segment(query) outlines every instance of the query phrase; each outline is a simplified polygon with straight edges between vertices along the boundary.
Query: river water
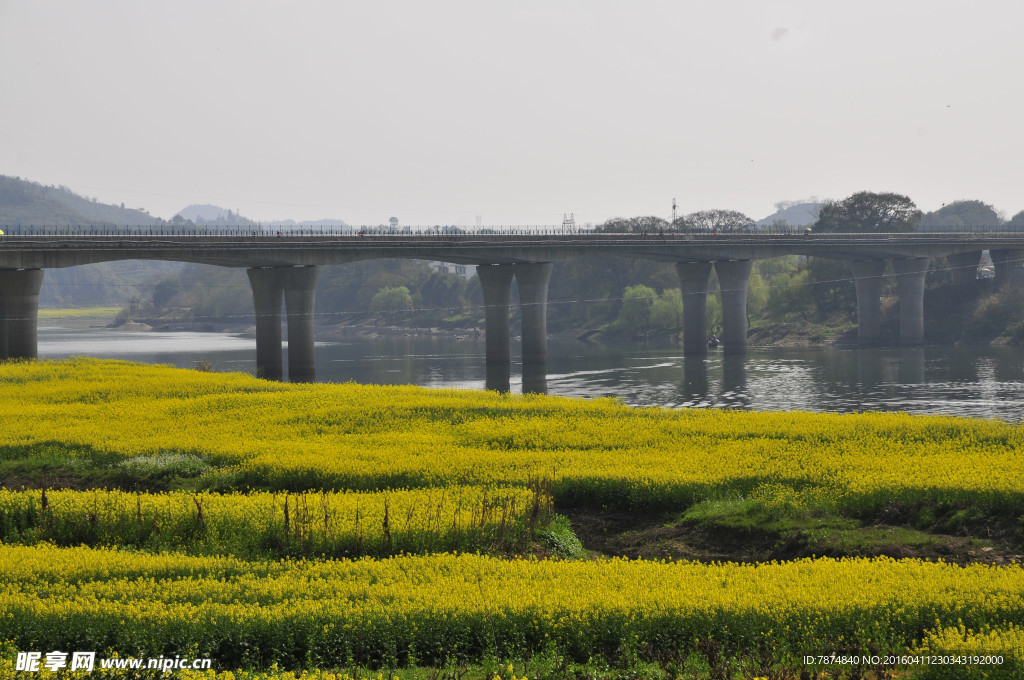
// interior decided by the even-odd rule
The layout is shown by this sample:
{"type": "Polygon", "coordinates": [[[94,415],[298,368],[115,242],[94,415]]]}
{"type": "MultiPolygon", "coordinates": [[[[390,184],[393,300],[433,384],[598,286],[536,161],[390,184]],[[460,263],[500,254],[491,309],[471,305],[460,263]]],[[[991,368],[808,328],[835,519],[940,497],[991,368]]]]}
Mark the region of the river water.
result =
{"type": "MultiPolygon", "coordinates": [[[[686,359],[675,345],[613,345],[551,340],[546,376],[526,375],[527,390],[567,396],[615,397],[627,404],[641,406],[740,408],[762,410],[801,410],[847,412],[883,410],[993,417],[1017,423],[1024,418],[1024,349],[1005,347],[980,348],[934,347],[900,349],[752,348],[745,357],[731,357],[714,350],[704,359],[686,359]]],[[[480,389],[496,384],[485,373],[483,340],[430,336],[317,342],[317,377],[319,381],[385,384],[413,384],[436,388],[480,389]]],[[[255,372],[255,340],[230,334],[189,332],[129,332],[100,328],[66,328],[40,325],[39,352],[41,357],[91,356],[192,367],[203,361],[219,371],[255,372]]],[[[513,366],[505,380],[513,393],[524,390],[522,366],[515,361],[519,348],[513,343],[513,366]]]]}

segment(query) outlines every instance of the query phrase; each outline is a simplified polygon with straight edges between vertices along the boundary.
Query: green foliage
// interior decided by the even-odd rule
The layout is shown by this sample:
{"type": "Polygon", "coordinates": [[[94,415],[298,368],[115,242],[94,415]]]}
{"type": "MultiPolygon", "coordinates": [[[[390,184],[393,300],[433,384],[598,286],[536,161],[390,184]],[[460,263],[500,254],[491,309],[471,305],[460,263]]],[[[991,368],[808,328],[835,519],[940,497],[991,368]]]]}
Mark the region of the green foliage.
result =
{"type": "Polygon", "coordinates": [[[1003,227],[1006,231],[1024,231],[1024,210],[1015,214],[1003,227]]]}
{"type": "Polygon", "coordinates": [[[619,323],[635,335],[647,332],[651,324],[652,307],[658,295],[651,287],[640,285],[627,287],[624,293],[621,307],[618,319],[619,323]]]}
{"type": "Polygon", "coordinates": [[[678,221],[674,225],[679,231],[702,233],[742,233],[752,231],[756,223],[750,218],[739,211],[715,209],[695,212],[678,221]]]}
{"type": "Polygon", "coordinates": [[[419,289],[433,275],[428,265],[421,261],[398,259],[388,259],[356,262],[337,267],[325,267],[321,273],[317,294],[317,312],[329,315],[338,315],[342,320],[353,314],[364,314],[370,311],[373,297],[383,288],[406,287],[415,305],[419,305],[419,289]]]}
{"type": "Polygon", "coordinates": [[[94,264],[63,268],[46,269],[40,294],[40,308],[80,308],[104,306],[123,306],[132,298],[143,300],[150,298],[152,282],[162,277],[175,276],[184,268],[180,263],[140,261],[120,261],[94,264]]]}
{"type": "MultiPolygon", "coordinates": [[[[479,304],[479,287],[459,276],[434,272],[423,262],[408,260],[374,260],[323,268],[319,279],[316,304],[318,320],[327,321],[371,312],[422,309],[417,319],[432,325],[443,319],[457,315],[479,304]],[[405,295],[396,295],[394,290],[378,300],[378,305],[394,305],[385,309],[373,308],[374,297],[384,289],[405,289],[405,295]]],[[[210,318],[242,322],[253,317],[253,303],[250,285],[243,269],[194,264],[179,267],[174,276],[164,276],[146,297],[148,306],[130,316],[143,319],[148,316],[197,319],[210,318]]]]}
{"type": "Polygon", "coordinates": [[[849,265],[846,261],[812,257],[807,260],[808,280],[811,285],[806,288],[818,311],[818,319],[822,321],[841,315],[848,315],[856,312],[856,291],[849,265]]]}
{"type": "Polygon", "coordinates": [[[549,289],[549,329],[554,330],[569,327],[593,327],[605,325],[615,320],[619,315],[624,290],[629,286],[643,285],[656,290],[679,288],[679,280],[672,264],[644,260],[607,256],[597,256],[575,259],[561,262],[554,268],[549,289]]]}
{"type": "Polygon", "coordinates": [[[680,327],[683,313],[683,303],[680,288],[665,289],[654,301],[651,307],[650,321],[653,329],[660,330],[676,328],[680,327]]]}
{"type": "MultiPolygon", "coordinates": [[[[767,296],[763,309],[760,313],[756,311],[751,313],[752,318],[758,318],[773,322],[785,322],[795,320],[806,320],[807,316],[815,310],[816,306],[811,285],[811,272],[806,259],[802,260],[796,255],[756,261],[753,269],[764,283],[767,296]]],[[[748,306],[752,306],[748,295],[748,306]]]]}
{"type": "Polygon", "coordinates": [[[561,515],[555,515],[550,524],[537,530],[535,534],[536,539],[547,549],[550,555],[567,559],[579,559],[585,555],[585,551],[579,539],[572,530],[568,518],[561,515]]]}
{"type": "Polygon", "coordinates": [[[630,233],[639,234],[643,233],[652,234],[659,233],[670,229],[670,224],[662,218],[654,216],[641,216],[629,218],[614,217],[595,227],[598,233],[630,233]]]}
{"type": "Polygon", "coordinates": [[[1002,226],[1003,221],[992,206],[978,200],[958,200],[945,205],[939,209],[928,213],[923,216],[920,223],[920,230],[925,231],[956,231],[999,230],[1002,226]]]}
{"type": "Polygon", "coordinates": [[[166,309],[171,303],[183,290],[179,278],[163,279],[154,287],[151,302],[155,308],[166,309]]]}
{"type": "Polygon", "coordinates": [[[196,319],[210,318],[231,320],[237,322],[246,321],[254,312],[252,295],[247,275],[243,269],[219,267],[207,265],[187,265],[180,276],[181,285],[186,294],[192,317],[196,319]]]}
{"type": "Polygon", "coordinates": [[[828,202],[821,208],[818,220],[812,230],[818,232],[851,232],[874,233],[906,232],[915,231],[922,218],[922,213],[909,197],[893,193],[874,193],[865,191],[857,193],[841,201],[828,202]]]}
{"type": "Polygon", "coordinates": [[[987,342],[1001,336],[1010,337],[1012,344],[1022,344],[1024,340],[1024,292],[1017,286],[996,287],[988,286],[980,281],[971,286],[959,286],[953,285],[927,290],[925,296],[925,308],[926,336],[937,342],[951,343],[970,343],[987,342]]]}
{"type": "Polygon", "coordinates": [[[392,312],[407,311],[412,309],[413,301],[408,289],[404,286],[388,287],[383,288],[373,296],[370,306],[371,311],[388,313],[392,312]]]}
{"type": "Polygon", "coordinates": [[[419,293],[425,312],[443,311],[447,313],[460,311],[468,304],[467,300],[469,284],[467,280],[460,276],[439,272],[433,272],[422,284],[419,289],[419,293]]]}

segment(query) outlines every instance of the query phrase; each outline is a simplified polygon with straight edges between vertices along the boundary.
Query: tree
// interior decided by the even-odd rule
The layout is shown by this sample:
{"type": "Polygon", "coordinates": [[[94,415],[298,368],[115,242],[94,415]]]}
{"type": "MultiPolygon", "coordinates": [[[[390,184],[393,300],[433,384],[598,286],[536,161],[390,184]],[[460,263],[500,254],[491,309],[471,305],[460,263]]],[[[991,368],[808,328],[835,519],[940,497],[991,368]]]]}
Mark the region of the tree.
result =
{"type": "Polygon", "coordinates": [[[916,230],[923,214],[909,197],[893,193],[860,192],[840,201],[831,201],[822,206],[818,219],[813,228],[814,232],[851,232],[874,233],[909,232],[916,230]]]}
{"type": "Polygon", "coordinates": [[[640,216],[638,217],[626,218],[618,217],[612,218],[597,226],[596,231],[600,233],[656,233],[671,229],[668,221],[656,216],[640,216]]]}
{"type": "Polygon", "coordinates": [[[468,283],[465,279],[458,275],[439,272],[435,272],[420,285],[420,293],[424,307],[429,311],[450,310],[461,310],[465,305],[465,297],[468,283]]]}
{"type": "Polygon", "coordinates": [[[855,285],[850,273],[849,264],[844,261],[810,256],[807,261],[808,279],[811,285],[811,293],[821,321],[825,321],[853,313],[856,308],[856,298],[855,285]]]}
{"type": "Polygon", "coordinates": [[[626,287],[623,298],[619,316],[619,321],[627,328],[632,330],[635,335],[647,330],[650,324],[653,305],[658,296],[652,288],[642,285],[626,287]]]}
{"type": "Polygon", "coordinates": [[[1024,210],[1014,215],[1004,226],[1005,229],[1009,231],[1024,231],[1024,210]]]}
{"type": "Polygon", "coordinates": [[[654,328],[659,329],[676,328],[680,326],[683,312],[683,305],[680,288],[665,289],[660,296],[654,301],[651,307],[651,323],[654,328]]]}
{"type": "Polygon", "coordinates": [[[920,226],[921,231],[952,231],[999,230],[1003,222],[996,210],[990,205],[978,200],[960,200],[947,204],[935,211],[925,214],[922,218],[920,226]]]}
{"type": "Polygon", "coordinates": [[[386,313],[411,310],[413,306],[413,301],[410,293],[407,287],[403,286],[383,288],[373,296],[370,307],[372,312],[384,312],[386,313]]]}
{"type": "Polygon", "coordinates": [[[171,304],[172,300],[182,293],[183,289],[179,278],[168,278],[160,281],[155,287],[152,296],[152,306],[158,310],[163,310],[171,304]]]}
{"type": "Polygon", "coordinates": [[[693,212],[672,225],[681,231],[701,233],[740,233],[752,231],[755,224],[753,220],[742,213],[737,211],[716,209],[693,212]]]}

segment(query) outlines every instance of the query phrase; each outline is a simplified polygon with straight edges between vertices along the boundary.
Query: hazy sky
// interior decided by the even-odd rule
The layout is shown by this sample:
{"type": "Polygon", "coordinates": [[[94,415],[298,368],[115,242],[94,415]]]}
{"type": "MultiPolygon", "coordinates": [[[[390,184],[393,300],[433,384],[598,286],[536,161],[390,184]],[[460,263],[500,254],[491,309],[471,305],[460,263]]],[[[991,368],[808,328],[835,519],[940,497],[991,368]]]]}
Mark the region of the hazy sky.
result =
{"type": "Polygon", "coordinates": [[[256,219],[332,217],[354,224],[377,224],[397,215],[404,224],[473,224],[476,214],[487,224],[554,224],[571,211],[582,224],[616,216],[669,215],[675,197],[682,213],[711,208],[738,209],[757,220],[773,212],[776,201],[811,197],[842,198],[860,190],[903,192],[927,212],[956,199],[981,199],[1009,215],[1024,210],[1024,4],[1018,0],[834,2],[489,0],[412,2],[0,0],[0,172],[170,217],[189,203],[214,203],[256,219]]]}

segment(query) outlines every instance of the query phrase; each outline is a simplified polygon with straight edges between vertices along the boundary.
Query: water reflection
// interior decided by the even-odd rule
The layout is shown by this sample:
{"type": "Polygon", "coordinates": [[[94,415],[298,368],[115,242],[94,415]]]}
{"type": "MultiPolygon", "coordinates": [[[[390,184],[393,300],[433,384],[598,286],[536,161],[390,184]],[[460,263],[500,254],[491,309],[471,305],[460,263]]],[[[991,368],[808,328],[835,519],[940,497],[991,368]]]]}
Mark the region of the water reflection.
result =
{"type": "MultiPolygon", "coordinates": [[[[648,406],[832,411],[901,410],[922,413],[941,413],[1000,418],[1016,422],[1024,418],[1024,350],[1017,348],[930,347],[897,349],[751,348],[746,356],[727,356],[718,351],[701,358],[685,358],[677,345],[618,346],[551,340],[547,366],[486,367],[482,340],[423,337],[356,338],[316,343],[317,377],[322,381],[373,384],[413,384],[439,388],[480,389],[586,397],[614,397],[629,405],[648,406]]],[[[253,339],[214,333],[127,333],[101,329],[40,328],[40,356],[92,355],[190,367],[203,360],[219,371],[255,372],[255,344],[253,339]]],[[[512,357],[519,356],[519,348],[513,344],[512,357]]]]}
{"type": "Polygon", "coordinates": [[[751,402],[747,390],[746,356],[741,355],[723,354],[722,371],[722,383],[721,398],[724,406],[735,408],[748,408],[751,402]]]}
{"type": "Polygon", "coordinates": [[[525,394],[548,394],[547,375],[547,371],[548,367],[546,363],[524,363],[522,366],[522,392],[525,394]]]}
{"type": "Polygon", "coordinates": [[[709,406],[713,403],[709,398],[709,385],[706,361],[703,357],[683,357],[683,373],[684,377],[683,392],[685,396],[683,403],[688,406],[700,407],[709,406]]]}
{"type": "Polygon", "coordinates": [[[899,349],[898,368],[898,382],[904,385],[921,385],[925,382],[925,356],[923,347],[909,347],[899,349]]]}

